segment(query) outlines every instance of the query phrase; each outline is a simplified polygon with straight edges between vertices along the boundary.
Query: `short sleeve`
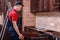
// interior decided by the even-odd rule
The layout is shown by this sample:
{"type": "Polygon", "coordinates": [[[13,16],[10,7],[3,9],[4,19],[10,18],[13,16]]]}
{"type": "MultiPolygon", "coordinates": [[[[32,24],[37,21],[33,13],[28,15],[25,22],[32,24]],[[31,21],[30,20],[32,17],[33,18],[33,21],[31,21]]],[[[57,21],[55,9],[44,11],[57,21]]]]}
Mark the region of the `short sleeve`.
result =
{"type": "Polygon", "coordinates": [[[18,21],[18,17],[14,12],[11,17],[11,20],[14,21],[18,21]]]}

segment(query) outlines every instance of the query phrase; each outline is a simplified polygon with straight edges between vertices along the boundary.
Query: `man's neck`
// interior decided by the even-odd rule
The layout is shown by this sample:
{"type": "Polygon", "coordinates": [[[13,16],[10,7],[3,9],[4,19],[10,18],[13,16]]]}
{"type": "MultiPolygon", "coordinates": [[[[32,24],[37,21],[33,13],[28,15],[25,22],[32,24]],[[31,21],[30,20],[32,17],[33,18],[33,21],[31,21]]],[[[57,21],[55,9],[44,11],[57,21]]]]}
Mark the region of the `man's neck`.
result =
{"type": "Polygon", "coordinates": [[[18,13],[18,12],[14,7],[13,9],[14,11],[18,13]]]}

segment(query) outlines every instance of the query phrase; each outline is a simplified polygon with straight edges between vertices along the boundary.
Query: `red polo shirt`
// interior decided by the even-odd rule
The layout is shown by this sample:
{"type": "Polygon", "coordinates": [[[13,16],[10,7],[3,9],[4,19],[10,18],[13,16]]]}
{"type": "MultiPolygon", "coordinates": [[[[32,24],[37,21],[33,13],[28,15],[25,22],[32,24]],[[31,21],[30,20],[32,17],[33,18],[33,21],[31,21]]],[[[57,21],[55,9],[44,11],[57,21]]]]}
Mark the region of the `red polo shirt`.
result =
{"type": "Polygon", "coordinates": [[[17,14],[16,10],[12,9],[14,10],[10,11],[8,16],[9,20],[14,21],[18,21],[18,12],[17,14]]]}

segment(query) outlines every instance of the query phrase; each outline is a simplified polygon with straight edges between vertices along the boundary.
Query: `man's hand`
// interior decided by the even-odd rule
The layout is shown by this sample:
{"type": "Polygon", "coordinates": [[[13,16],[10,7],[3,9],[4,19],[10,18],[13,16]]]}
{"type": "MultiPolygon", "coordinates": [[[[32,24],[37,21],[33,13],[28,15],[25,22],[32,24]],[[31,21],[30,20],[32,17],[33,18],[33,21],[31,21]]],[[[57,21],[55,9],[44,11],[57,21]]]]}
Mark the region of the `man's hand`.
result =
{"type": "Polygon", "coordinates": [[[19,37],[19,39],[24,39],[24,36],[21,34],[20,33],[18,27],[16,23],[18,23],[16,21],[12,21],[13,25],[14,28],[19,37]]]}
{"type": "Polygon", "coordinates": [[[24,37],[21,33],[19,36],[19,40],[20,38],[21,40],[25,38],[24,37]]]}

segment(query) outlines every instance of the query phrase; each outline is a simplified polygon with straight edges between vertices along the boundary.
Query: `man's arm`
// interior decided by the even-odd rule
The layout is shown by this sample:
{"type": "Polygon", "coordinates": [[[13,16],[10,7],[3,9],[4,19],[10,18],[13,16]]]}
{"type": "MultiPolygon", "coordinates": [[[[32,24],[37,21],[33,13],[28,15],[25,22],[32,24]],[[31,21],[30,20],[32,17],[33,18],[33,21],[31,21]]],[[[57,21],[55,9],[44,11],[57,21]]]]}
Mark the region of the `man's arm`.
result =
{"type": "Polygon", "coordinates": [[[20,39],[21,39],[25,38],[23,36],[19,31],[18,27],[16,23],[18,23],[16,21],[12,21],[13,25],[14,28],[20,39]]]}

